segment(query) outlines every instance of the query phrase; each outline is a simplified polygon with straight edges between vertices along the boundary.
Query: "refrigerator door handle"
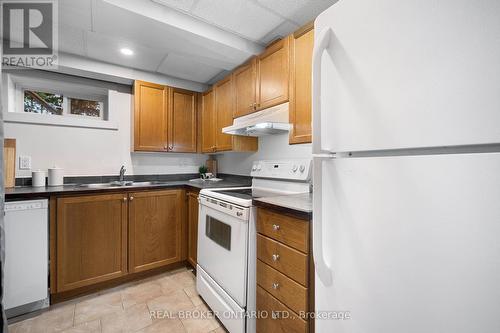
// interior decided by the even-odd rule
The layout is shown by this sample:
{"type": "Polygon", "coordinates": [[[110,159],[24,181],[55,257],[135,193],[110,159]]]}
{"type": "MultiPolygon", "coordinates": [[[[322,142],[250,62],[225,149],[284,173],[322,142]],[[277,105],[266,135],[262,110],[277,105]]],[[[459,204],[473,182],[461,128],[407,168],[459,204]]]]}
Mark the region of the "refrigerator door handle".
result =
{"type": "Polygon", "coordinates": [[[331,159],[329,155],[322,157],[315,156],[313,164],[314,170],[314,182],[313,211],[313,257],[315,265],[316,274],[325,286],[330,286],[332,283],[332,272],[324,256],[323,235],[322,192],[323,181],[322,168],[323,168],[321,160],[327,159],[331,159]]]}
{"type": "Polygon", "coordinates": [[[331,149],[322,147],[321,122],[321,58],[324,51],[328,48],[330,39],[332,32],[331,28],[328,27],[321,31],[317,40],[315,41],[313,51],[312,86],[312,98],[313,120],[313,142],[312,147],[313,153],[317,154],[330,152],[331,149]]]}

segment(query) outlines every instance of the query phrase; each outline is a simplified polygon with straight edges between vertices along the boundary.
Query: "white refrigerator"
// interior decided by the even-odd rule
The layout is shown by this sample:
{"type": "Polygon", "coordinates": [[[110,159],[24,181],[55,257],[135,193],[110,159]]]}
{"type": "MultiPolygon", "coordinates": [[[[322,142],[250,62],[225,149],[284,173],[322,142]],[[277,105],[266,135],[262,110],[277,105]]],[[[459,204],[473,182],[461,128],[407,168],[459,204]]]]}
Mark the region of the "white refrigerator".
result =
{"type": "Polygon", "coordinates": [[[313,58],[313,143],[314,165],[313,253],[315,266],[315,326],[318,333],[424,333],[500,332],[500,0],[340,0],[316,18],[313,58]]]}

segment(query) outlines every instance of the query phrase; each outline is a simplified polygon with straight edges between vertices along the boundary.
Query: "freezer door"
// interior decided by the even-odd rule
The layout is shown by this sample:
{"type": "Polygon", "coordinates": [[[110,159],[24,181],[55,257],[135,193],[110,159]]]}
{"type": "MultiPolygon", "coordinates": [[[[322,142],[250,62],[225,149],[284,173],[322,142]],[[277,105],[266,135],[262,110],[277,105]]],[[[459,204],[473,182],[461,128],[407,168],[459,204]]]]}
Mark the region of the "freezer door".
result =
{"type": "Polygon", "coordinates": [[[316,270],[315,287],[315,306],[321,319],[315,320],[316,332],[355,333],[489,332],[500,332],[500,211],[500,153],[476,154],[317,160],[315,164],[315,187],[313,221],[314,242],[319,237],[322,247],[320,252],[314,247],[315,264],[325,270],[316,270]],[[332,319],[346,315],[347,311],[351,319],[332,319]]]}
{"type": "Polygon", "coordinates": [[[497,90],[500,85],[500,0],[483,0],[478,2],[466,0],[414,1],[386,0],[350,0],[338,2],[317,17],[315,24],[315,48],[313,54],[313,153],[382,150],[387,149],[500,143],[500,95],[497,90]]]}

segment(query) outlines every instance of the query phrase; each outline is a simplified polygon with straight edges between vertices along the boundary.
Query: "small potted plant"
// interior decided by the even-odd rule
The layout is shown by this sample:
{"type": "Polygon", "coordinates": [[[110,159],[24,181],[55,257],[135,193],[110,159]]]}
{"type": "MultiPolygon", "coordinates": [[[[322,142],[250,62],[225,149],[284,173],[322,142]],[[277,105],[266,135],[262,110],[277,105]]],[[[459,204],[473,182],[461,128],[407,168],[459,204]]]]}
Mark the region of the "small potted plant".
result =
{"type": "Polygon", "coordinates": [[[204,180],[207,178],[206,172],[207,174],[208,170],[208,169],[205,165],[201,165],[203,166],[200,166],[198,170],[199,170],[200,178],[204,180]]]}

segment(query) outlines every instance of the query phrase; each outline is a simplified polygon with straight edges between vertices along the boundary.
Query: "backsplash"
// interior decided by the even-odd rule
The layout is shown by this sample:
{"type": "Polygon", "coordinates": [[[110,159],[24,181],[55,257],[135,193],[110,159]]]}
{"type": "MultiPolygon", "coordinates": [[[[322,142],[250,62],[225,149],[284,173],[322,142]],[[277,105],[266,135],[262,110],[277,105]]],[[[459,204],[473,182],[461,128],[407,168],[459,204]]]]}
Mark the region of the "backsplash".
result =
{"type": "MultiPolygon", "coordinates": [[[[130,181],[184,181],[199,178],[199,173],[182,173],[180,174],[172,174],[128,175],[125,176],[125,180],[130,181]]],[[[101,176],[70,176],[64,177],[64,184],[82,184],[101,183],[105,183],[119,180],[119,176],[112,176],[105,175],[101,176]]],[[[251,184],[251,176],[245,176],[229,174],[223,174],[219,173],[217,178],[221,178],[225,181],[239,183],[247,185],[251,184]]],[[[16,186],[32,186],[32,181],[31,177],[24,177],[22,178],[16,178],[16,186]]]]}

